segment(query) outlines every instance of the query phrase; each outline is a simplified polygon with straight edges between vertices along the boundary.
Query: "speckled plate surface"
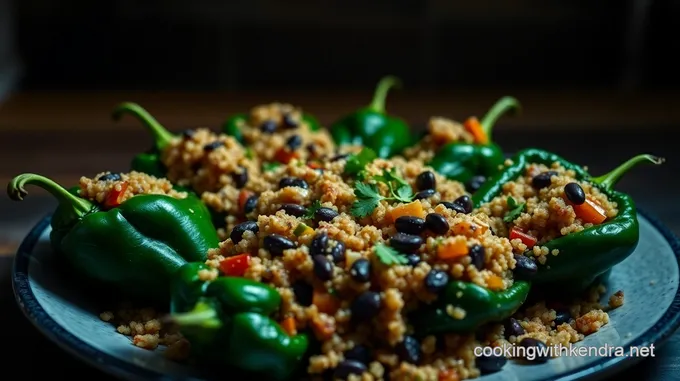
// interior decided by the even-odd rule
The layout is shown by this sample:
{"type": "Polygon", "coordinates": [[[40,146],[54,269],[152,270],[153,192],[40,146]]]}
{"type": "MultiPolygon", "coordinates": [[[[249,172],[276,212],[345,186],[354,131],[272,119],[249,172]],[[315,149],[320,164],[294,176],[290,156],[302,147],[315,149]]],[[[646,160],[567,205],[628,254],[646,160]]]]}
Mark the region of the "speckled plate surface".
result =
{"type": "MultiPolygon", "coordinates": [[[[482,377],[480,381],[510,381],[598,379],[619,371],[643,358],[629,355],[629,347],[657,347],[680,326],[680,301],[679,284],[680,242],[664,225],[646,213],[639,211],[641,240],[635,252],[615,268],[607,286],[610,291],[622,289],[625,293],[625,305],[610,312],[610,323],[595,334],[589,336],[577,346],[586,348],[622,347],[626,349],[625,357],[601,356],[595,353],[585,357],[563,356],[540,365],[523,365],[511,362],[499,373],[482,377]]],[[[99,319],[95,301],[88,299],[83,291],[72,285],[52,266],[54,258],[48,239],[50,229],[48,216],[37,224],[23,241],[16,256],[13,274],[13,284],[16,297],[24,313],[39,330],[65,350],[102,370],[126,379],[202,379],[200,371],[165,359],[161,350],[149,351],[134,347],[128,338],[117,333],[113,327],[99,319]]]]}

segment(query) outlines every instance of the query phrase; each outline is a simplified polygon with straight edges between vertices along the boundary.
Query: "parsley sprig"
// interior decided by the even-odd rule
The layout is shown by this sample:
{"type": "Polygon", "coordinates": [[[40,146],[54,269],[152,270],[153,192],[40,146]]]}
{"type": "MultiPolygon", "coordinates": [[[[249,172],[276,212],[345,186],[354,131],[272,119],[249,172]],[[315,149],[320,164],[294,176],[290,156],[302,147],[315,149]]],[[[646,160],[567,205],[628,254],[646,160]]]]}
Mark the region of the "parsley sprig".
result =
{"type": "Polygon", "coordinates": [[[357,181],[354,186],[354,193],[357,199],[353,204],[351,208],[351,212],[355,217],[362,218],[370,215],[379,204],[381,200],[396,201],[407,203],[412,201],[415,195],[410,185],[404,179],[400,177],[395,168],[385,171],[380,175],[375,175],[371,177],[376,182],[386,184],[390,192],[388,196],[384,196],[380,194],[377,184],[357,181]]]}
{"type": "Polygon", "coordinates": [[[387,265],[399,265],[408,263],[407,257],[393,248],[382,243],[379,243],[374,246],[374,252],[375,254],[381,262],[387,265]]]}
{"type": "Polygon", "coordinates": [[[509,196],[507,199],[507,203],[509,210],[503,219],[507,223],[514,221],[524,210],[526,203],[518,204],[513,197],[509,196]]]}
{"type": "Polygon", "coordinates": [[[307,210],[307,212],[304,216],[304,218],[308,219],[312,219],[314,216],[317,210],[321,208],[321,204],[319,200],[315,200],[310,206],[307,210]]]}
{"type": "Polygon", "coordinates": [[[378,157],[376,154],[371,148],[364,147],[360,152],[355,154],[351,154],[347,159],[344,169],[344,174],[349,175],[358,175],[363,174],[365,167],[378,157]]]}

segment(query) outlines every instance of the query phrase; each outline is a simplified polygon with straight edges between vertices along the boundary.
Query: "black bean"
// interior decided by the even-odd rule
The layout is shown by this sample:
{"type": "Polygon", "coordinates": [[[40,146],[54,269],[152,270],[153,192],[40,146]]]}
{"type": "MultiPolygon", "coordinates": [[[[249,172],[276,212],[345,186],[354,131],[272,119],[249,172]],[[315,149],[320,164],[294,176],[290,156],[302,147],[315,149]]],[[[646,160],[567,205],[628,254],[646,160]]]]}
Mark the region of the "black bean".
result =
{"type": "Polygon", "coordinates": [[[415,254],[411,254],[407,255],[408,264],[411,266],[415,267],[417,265],[421,262],[421,259],[419,255],[415,254]]]}
{"type": "Polygon", "coordinates": [[[420,247],[422,245],[423,241],[422,237],[416,235],[401,233],[396,233],[390,240],[390,246],[400,252],[407,254],[416,252],[420,247]]]}
{"type": "Polygon", "coordinates": [[[276,234],[272,234],[265,237],[263,241],[264,248],[274,255],[282,255],[285,250],[292,249],[296,247],[295,243],[287,238],[283,236],[276,234]]]}
{"type": "Polygon", "coordinates": [[[310,247],[310,255],[314,256],[317,255],[326,255],[326,250],[328,243],[328,235],[326,231],[321,231],[315,235],[311,242],[310,247]]]}
{"type": "Polygon", "coordinates": [[[493,354],[488,355],[483,355],[476,357],[475,363],[481,374],[484,375],[495,373],[499,371],[504,367],[508,360],[505,356],[493,354]]]}
{"type": "Polygon", "coordinates": [[[355,375],[359,376],[367,371],[367,366],[359,361],[353,360],[345,360],[338,364],[333,373],[333,378],[343,380],[347,379],[351,375],[355,375]]]}
{"type": "Polygon", "coordinates": [[[122,180],[122,178],[120,174],[116,173],[109,173],[102,175],[96,179],[99,181],[118,181],[122,180]]]}
{"type": "Polygon", "coordinates": [[[355,261],[352,265],[350,269],[350,274],[353,280],[357,282],[364,283],[370,281],[370,273],[371,269],[370,262],[364,258],[360,258],[355,261]]]}
{"type": "Polygon", "coordinates": [[[478,244],[475,244],[470,247],[468,251],[468,255],[470,256],[471,262],[478,270],[482,270],[484,268],[485,260],[485,250],[483,246],[478,244]]]}
{"type": "Polygon", "coordinates": [[[472,193],[478,190],[486,181],[486,177],[481,175],[476,175],[471,178],[465,185],[466,190],[468,190],[468,192],[472,193]]]}
{"type": "Polygon", "coordinates": [[[564,323],[568,323],[569,322],[571,318],[571,314],[569,310],[565,309],[560,309],[556,310],[556,317],[554,321],[554,322],[556,326],[560,325],[564,323]]]}
{"type": "Polygon", "coordinates": [[[435,195],[436,194],[436,190],[434,189],[425,189],[427,190],[420,191],[414,196],[416,200],[421,200],[429,198],[435,195]]]}
{"type": "Polygon", "coordinates": [[[527,256],[515,254],[514,256],[516,263],[513,274],[519,279],[529,280],[537,273],[538,269],[537,265],[533,259],[527,256]]]}
{"type": "Polygon", "coordinates": [[[395,223],[395,227],[398,232],[412,234],[417,235],[422,233],[425,229],[425,220],[421,218],[413,216],[401,216],[396,219],[395,223]]]}
{"type": "Polygon", "coordinates": [[[333,266],[331,262],[327,259],[325,255],[316,255],[312,257],[313,263],[313,270],[315,275],[319,280],[323,281],[327,281],[331,279],[333,274],[333,266]]]}
{"type": "Polygon", "coordinates": [[[381,298],[379,293],[371,291],[366,291],[353,300],[351,307],[352,318],[358,321],[367,321],[378,315],[381,305],[381,298]]]}
{"type": "Polygon", "coordinates": [[[285,114],[283,117],[283,125],[285,128],[292,129],[297,128],[299,124],[298,120],[292,115],[290,114],[285,114]]]}
{"type": "Polygon", "coordinates": [[[517,336],[515,337],[522,335],[526,332],[525,330],[519,322],[514,318],[509,318],[505,325],[505,337],[509,339],[509,336],[517,336]]]}
{"type": "Polygon", "coordinates": [[[212,151],[222,146],[224,146],[224,142],[220,141],[214,141],[212,142],[207,144],[203,146],[203,150],[207,152],[212,151]]]}
{"type": "Polygon", "coordinates": [[[260,130],[265,133],[271,134],[275,132],[277,128],[277,124],[276,121],[272,120],[265,120],[260,126],[260,130]]]}
{"type": "Polygon", "coordinates": [[[190,139],[194,137],[196,133],[197,132],[193,129],[187,129],[182,132],[182,137],[186,139],[190,139]]]}
{"type": "Polygon", "coordinates": [[[340,214],[336,211],[330,208],[326,207],[322,207],[318,209],[317,209],[314,214],[314,218],[319,221],[322,221],[329,222],[339,215],[340,214]]]}
{"type": "Polygon", "coordinates": [[[412,364],[417,365],[421,359],[422,354],[420,342],[416,338],[412,336],[404,336],[403,341],[398,344],[395,349],[397,354],[401,360],[412,364]]]}
{"type": "Polygon", "coordinates": [[[334,263],[339,263],[344,261],[345,259],[346,246],[345,246],[344,242],[336,240],[334,240],[335,245],[334,245],[330,251],[331,256],[333,259],[334,263]]]}
{"type": "Polygon", "coordinates": [[[236,188],[243,188],[246,184],[248,181],[248,177],[249,179],[247,168],[241,166],[240,171],[232,173],[232,178],[235,184],[236,188]]]}
{"type": "Polygon", "coordinates": [[[566,184],[564,188],[564,192],[569,201],[576,205],[580,205],[584,203],[586,199],[586,196],[584,191],[580,185],[574,182],[566,184]]]}
{"type": "Polygon", "coordinates": [[[416,181],[416,186],[418,190],[422,190],[435,189],[436,187],[436,179],[434,174],[430,171],[424,171],[417,176],[416,181]]]}
{"type": "Polygon", "coordinates": [[[288,203],[286,204],[282,204],[281,209],[282,210],[284,210],[286,214],[297,217],[301,217],[305,215],[308,211],[308,209],[302,205],[288,203]]]}
{"type": "Polygon", "coordinates": [[[538,363],[544,363],[549,360],[549,356],[546,344],[539,340],[531,338],[525,338],[520,341],[519,345],[527,349],[531,348],[531,350],[527,350],[527,355],[533,357],[533,359],[528,359],[538,363]]]}
{"type": "Polygon", "coordinates": [[[557,172],[553,171],[547,171],[541,173],[537,175],[532,178],[532,186],[536,189],[540,189],[545,188],[551,185],[551,179],[553,176],[557,176],[557,172]]]}
{"type": "Polygon", "coordinates": [[[311,305],[313,301],[313,287],[309,284],[303,281],[296,281],[292,286],[293,291],[296,299],[296,301],[299,305],[307,307],[311,305]]]}
{"type": "Polygon", "coordinates": [[[251,212],[256,208],[259,198],[257,195],[253,195],[246,199],[246,200],[244,204],[244,208],[243,213],[247,214],[251,212]]]}
{"type": "Polygon", "coordinates": [[[432,269],[424,279],[424,285],[427,290],[431,293],[436,294],[443,290],[449,281],[449,277],[446,272],[432,269]]]}
{"type": "Polygon", "coordinates": [[[331,162],[341,160],[346,158],[349,157],[349,154],[340,154],[333,156],[330,160],[331,162]]]}
{"type": "Polygon", "coordinates": [[[358,361],[364,364],[370,364],[372,357],[371,350],[367,347],[363,345],[354,345],[354,347],[344,352],[344,358],[347,360],[353,360],[358,361]]]}
{"type": "Polygon", "coordinates": [[[456,199],[453,203],[462,206],[465,211],[466,215],[472,212],[473,208],[473,204],[471,198],[467,195],[463,195],[456,199]]]}
{"type": "Polygon", "coordinates": [[[297,150],[302,144],[302,138],[298,135],[297,134],[291,136],[287,139],[286,144],[290,150],[297,150]]]}
{"type": "Polygon", "coordinates": [[[308,189],[308,185],[306,181],[293,177],[283,177],[279,182],[279,188],[290,187],[299,187],[304,189],[308,189]]]}
{"type": "Polygon", "coordinates": [[[466,214],[465,208],[461,205],[455,203],[449,202],[441,202],[440,204],[445,206],[447,208],[455,211],[458,213],[466,214]]]}
{"type": "Polygon", "coordinates": [[[449,230],[450,227],[448,222],[445,217],[439,214],[435,213],[431,213],[426,216],[425,223],[425,227],[435,234],[442,235],[446,234],[449,230]]]}
{"type": "Polygon", "coordinates": [[[246,221],[235,226],[232,230],[230,234],[231,239],[234,244],[238,244],[242,239],[243,233],[246,231],[251,231],[256,234],[259,230],[259,228],[256,221],[246,221]]]}

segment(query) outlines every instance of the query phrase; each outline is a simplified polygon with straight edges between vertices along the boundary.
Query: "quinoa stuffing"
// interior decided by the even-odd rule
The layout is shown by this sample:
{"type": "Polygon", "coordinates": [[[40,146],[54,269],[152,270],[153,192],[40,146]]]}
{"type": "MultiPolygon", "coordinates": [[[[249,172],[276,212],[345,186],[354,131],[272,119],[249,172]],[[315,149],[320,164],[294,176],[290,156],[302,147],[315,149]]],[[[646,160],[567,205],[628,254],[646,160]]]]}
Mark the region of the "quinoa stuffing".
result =
{"type": "MultiPolygon", "coordinates": [[[[284,380],[301,373],[304,379],[458,381],[498,372],[513,358],[477,356],[474,348],[508,346],[541,347],[573,345],[610,323],[609,312],[624,305],[623,289],[607,296],[602,275],[622,260],[619,254],[604,268],[597,268],[582,285],[561,286],[571,277],[569,268],[550,267],[550,258],[576,255],[567,248],[552,244],[567,236],[580,237],[597,228],[612,225],[630,254],[635,249],[637,222],[630,197],[610,189],[622,174],[638,162],[662,163],[663,159],[641,154],[605,176],[589,177],[584,169],[543,150],[524,150],[503,165],[487,167],[479,182],[481,157],[461,164],[457,175],[436,170],[430,161],[445,144],[489,145],[489,129],[502,112],[519,106],[515,98],[503,97],[481,122],[472,117],[462,124],[440,117],[431,117],[426,137],[393,155],[378,155],[389,142],[408,140],[389,124],[404,126],[385,113],[382,128],[362,126],[366,109],[357,112],[356,118],[343,118],[342,133],[349,144],[335,144],[336,137],[298,107],[284,103],[263,104],[226,122],[222,134],[200,127],[173,136],[135,104],[125,104],[119,109],[135,112],[155,134],[156,148],[143,155],[149,174],[134,167],[129,173],[102,172],[91,178],[81,177],[78,189],[67,190],[39,174],[20,174],[7,186],[11,198],[21,201],[28,183],[46,188],[61,201],[53,243],[70,264],[88,273],[90,278],[136,300],[147,300],[159,308],[133,308],[130,304],[101,313],[99,318],[140,348],[151,350],[166,346],[165,355],[177,361],[195,361],[220,367],[226,358],[235,369],[284,380]],[[121,237],[114,243],[101,232],[105,225],[114,224],[121,237]],[[102,261],[101,267],[92,261],[93,249],[102,261]]],[[[387,85],[378,88],[371,112],[383,107],[387,85]]],[[[477,153],[498,164],[498,152],[477,153]]],[[[537,364],[550,360],[536,357],[537,364]]]]}

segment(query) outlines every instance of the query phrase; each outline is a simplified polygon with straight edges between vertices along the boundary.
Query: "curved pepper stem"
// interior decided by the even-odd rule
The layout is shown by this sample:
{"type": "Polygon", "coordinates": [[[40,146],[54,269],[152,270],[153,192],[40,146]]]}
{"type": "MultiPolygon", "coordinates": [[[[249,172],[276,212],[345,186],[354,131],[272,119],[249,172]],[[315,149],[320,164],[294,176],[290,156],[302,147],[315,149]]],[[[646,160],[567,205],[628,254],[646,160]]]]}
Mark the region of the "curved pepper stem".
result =
{"type": "Polygon", "coordinates": [[[517,113],[521,112],[521,105],[516,98],[510,96],[506,96],[499,99],[484,116],[480,123],[485,134],[490,141],[491,139],[491,133],[494,126],[498,119],[509,111],[513,111],[517,113]]]}
{"type": "Polygon", "coordinates": [[[171,141],[174,137],[174,135],[166,129],[152,116],[143,108],[139,104],[128,102],[124,102],[117,106],[112,113],[112,118],[116,121],[120,120],[124,114],[128,113],[134,116],[141,121],[144,126],[151,132],[155,141],[155,144],[158,150],[163,150],[171,141]]]}
{"type": "Polygon", "coordinates": [[[398,88],[402,86],[401,81],[399,78],[392,76],[387,76],[382,78],[376,86],[373,98],[368,108],[375,112],[381,113],[385,113],[385,108],[386,98],[388,93],[391,88],[398,88]]]}
{"type": "Polygon", "coordinates": [[[76,219],[85,215],[92,211],[95,206],[92,202],[76,196],[72,194],[66,189],[52,180],[41,175],[30,173],[24,173],[13,178],[9,183],[7,187],[7,193],[12,200],[18,201],[22,201],[28,193],[25,189],[25,185],[29,184],[37,186],[47,191],[57,199],[62,209],[67,212],[71,218],[76,219]]]}
{"type": "Polygon", "coordinates": [[[177,313],[165,316],[162,320],[163,324],[176,325],[180,327],[197,327],[213,329],[218,329],[223,325],[219,318],[218,313],[211,305],[199,301],[191,311],[183,313],[177,313]]]}
{"type": "Polygon", "coordinates": [[[610,172],[600,176],[591,178],[590,181],[599,185],[605,189],[611,189],[620,179],[620,178],[632,168],[638,164],[644,162],[651,162],[652,164],[659,165],[665,162],[665,158],[655,156],[648,154],[640,154],[628,160],[610,172]]]}

